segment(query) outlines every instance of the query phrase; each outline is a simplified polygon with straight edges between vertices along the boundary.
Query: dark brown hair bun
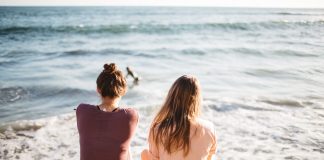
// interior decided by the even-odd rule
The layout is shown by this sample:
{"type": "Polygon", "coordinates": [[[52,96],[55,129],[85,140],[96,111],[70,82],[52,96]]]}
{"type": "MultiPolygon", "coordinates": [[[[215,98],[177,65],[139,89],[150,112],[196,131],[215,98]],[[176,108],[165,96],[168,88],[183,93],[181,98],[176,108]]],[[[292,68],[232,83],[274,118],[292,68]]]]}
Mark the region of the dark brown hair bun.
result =
{"type": "Polygon", "coordinates": [[[104,72],[111,73],[115,72],[117,69],[117,67],[115,63],[112,63],[108,64],[104,64],[103,68],[104,66],[104,72]]]}
{"type": "Polygon", "coordinates": [[[104,64],[104,69],[99,75],[96,82],[97,84],[97,89],[100,90],[100,93],[102,97],[111,97],[111,98],[124,96],[127,90],[127,85],[126,80],[121,71],[118,69],[116,64],[115,63],[111,63],[109,64],[104,64]]]}

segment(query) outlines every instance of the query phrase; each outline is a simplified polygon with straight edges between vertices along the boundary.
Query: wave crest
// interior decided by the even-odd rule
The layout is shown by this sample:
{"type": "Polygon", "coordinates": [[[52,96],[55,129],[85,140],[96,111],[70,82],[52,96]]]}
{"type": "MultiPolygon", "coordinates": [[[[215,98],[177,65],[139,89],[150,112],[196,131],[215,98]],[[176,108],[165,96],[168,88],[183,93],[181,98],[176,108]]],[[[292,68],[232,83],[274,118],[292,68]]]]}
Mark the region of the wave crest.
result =
{"type": "Polygon", "coordinates": [[[247,30],[274,29],[286,29],[296,27],[302,27],[317,26],[324,27],[324,20],[319,20],[317,21],[276,21],[258,22],[244,23],[246,22],[223,23],[211,23],[177,24],[117,24],[111,25],[89,26],[79,26],[81,25],[73,26],[16,26],[6,27],[0,28],[0,35],[17,34],[25,34],[33,32],[47,33],[66,33],[83,34],[106,33],[115,34],[134,33],[157,34],[162,33],[175,33],[185,31],[215,30],[223,30],[225,31],[238,30],[242,31],[247,30]]]}

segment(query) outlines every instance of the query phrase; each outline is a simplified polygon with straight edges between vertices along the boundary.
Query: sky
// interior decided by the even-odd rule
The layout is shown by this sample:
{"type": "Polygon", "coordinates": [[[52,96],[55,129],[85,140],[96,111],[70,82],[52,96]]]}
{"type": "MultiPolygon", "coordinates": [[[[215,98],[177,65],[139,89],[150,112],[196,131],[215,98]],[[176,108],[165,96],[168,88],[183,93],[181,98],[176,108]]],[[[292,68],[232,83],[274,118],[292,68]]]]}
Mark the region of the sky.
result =
{"type": "Polygon", "coordinates": [[[324,0],[136,0],[77,0],[0,0],[0,5],[3,6],[11,5],[18,6],[103,6],[163,6],[200,6],[223,7],[251,7],[274,8],[324,8],[324,0]]]}

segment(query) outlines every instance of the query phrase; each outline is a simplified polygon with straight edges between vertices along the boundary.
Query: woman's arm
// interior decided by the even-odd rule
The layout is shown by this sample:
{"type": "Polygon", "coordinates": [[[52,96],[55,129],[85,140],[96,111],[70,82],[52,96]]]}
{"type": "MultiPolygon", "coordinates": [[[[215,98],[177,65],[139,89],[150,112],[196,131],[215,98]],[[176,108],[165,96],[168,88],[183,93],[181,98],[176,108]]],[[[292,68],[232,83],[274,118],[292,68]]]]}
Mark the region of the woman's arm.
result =
{"type": "Polygon", "coordinates": [[[159,157],[159,153],[158,148],[154,142],[152,137],[150,136],[149,135],[148,141],[149,145],[149,149],[144,149],[141,154],[141,160],[157,160],[161,159],[159,157]]]}
{"type": "Polygon", "coordinates": [[[212,160],[213,155],[216,153],[217,143],[215,130],[214,129],[213,138],[213,142],[208,154],[207,160],[212,160]]]}
{"type": "Polygon", "coordinates": [[[212,160],[213,155],[216,153],[216,144],[217,143],[213,144],[209,152],[208,157],[207,159],[210,160],[212,160]]]}
{"type": "Polygon", "coordinates": [[[144,149],[141,154],[141,160],[149,160],[149,151],[146,149],[144,149]]]}

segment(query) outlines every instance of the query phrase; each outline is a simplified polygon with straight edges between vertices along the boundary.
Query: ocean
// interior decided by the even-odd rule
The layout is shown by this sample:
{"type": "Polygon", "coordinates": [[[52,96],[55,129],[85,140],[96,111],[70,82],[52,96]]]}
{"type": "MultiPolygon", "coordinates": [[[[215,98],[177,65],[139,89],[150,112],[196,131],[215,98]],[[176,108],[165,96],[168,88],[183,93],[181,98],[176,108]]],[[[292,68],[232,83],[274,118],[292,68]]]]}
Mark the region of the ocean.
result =
{"type": "Polygon", "coordinates": [[[134,160],[140,159],[139,153],[147,146],[146,140],[149,125],[175,79],[184,74],[195,75],[201,83],[203,98],[201,118],[212,121],[216,129],[218,142],[218,148],[215,160],[257,159],[324,160],[324,9],[215,8],[211,7],[200,8],[178,7],[0,7],[0,159],[79,159],[79,146],[74,109],[81,103],[99,104],[100,99],[96,92],[96,79],[104,63],[115,62],[125,74],[128,65],[142,78],[137,85],[128,77],[128,91],[121,101],[121,106],[129,106],[139,110],[140,120],[136,135],[131,145],[134,160]]]}

